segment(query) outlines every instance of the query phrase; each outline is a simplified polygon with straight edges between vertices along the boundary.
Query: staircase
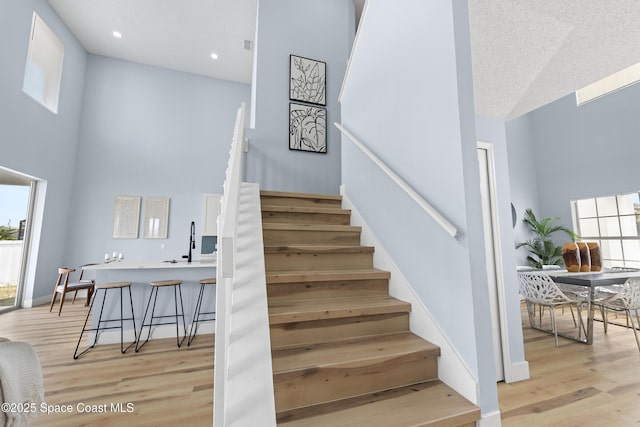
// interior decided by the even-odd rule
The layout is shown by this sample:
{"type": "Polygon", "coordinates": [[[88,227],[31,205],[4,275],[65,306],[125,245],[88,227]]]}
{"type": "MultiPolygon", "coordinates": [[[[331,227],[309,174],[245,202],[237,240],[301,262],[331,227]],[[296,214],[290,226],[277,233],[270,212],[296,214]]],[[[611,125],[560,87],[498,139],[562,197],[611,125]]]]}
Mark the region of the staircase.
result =
{"type": "Polygon", "coordinates": [[[261,204],[276,410],[278,423],[285,426],[474,426],[481,415],[479,409],[437,379],[439,348],[408,331],[411,305],[388,295],[389,273],[373,268],[373,247],[360,246],[360,227],[350,226],[350,211],[341,209],[341,196],[261,191],[261,204]]]}

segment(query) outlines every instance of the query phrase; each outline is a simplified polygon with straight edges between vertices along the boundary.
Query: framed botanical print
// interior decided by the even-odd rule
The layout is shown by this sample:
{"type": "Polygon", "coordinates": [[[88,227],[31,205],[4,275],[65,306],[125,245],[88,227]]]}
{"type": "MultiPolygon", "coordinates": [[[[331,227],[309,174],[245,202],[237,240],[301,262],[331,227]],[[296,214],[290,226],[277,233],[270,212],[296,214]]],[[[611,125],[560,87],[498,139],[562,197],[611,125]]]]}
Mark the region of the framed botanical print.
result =
{"type": "Polygon", "coordinates": [[[326,128],[327,118],[327,111],[325,108],[306,105],[291,102],[290,107],[289,146],[290,150],[306,151],[320,153],[327,153],[327,148],[326,128]]]}
{"type": "Polygon", "coordinates": [[[294,55],[290,55],[290,100],[326,106],[326,63],[321,61],[314,60],[294,55]]]}

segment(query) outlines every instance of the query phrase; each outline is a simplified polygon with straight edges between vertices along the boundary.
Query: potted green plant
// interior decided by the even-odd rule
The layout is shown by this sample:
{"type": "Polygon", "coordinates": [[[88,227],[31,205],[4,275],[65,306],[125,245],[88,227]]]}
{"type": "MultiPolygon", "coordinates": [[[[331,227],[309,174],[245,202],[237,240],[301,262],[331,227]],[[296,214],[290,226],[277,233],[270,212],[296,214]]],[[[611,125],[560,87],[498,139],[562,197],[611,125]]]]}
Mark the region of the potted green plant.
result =
{"type": "Polygon", "coordinates": [[[549,217],[538,220],[531,209],[526,209],[522,221],[526,224],[533,237],[525,242],[520,243],[516,245],[516,249],[523,247],[527,247],[529,251],[527,258],[530,266],[537,268],[542,268],[546,265],[563,265],[562,251],[562,247],[555,244],[551,239],[551,235],[559,231],[566,233],[573,242],[580,237],[570,229],[562,225],[554,224],[554,221],[561,221],[560,217],[549,217]]]}

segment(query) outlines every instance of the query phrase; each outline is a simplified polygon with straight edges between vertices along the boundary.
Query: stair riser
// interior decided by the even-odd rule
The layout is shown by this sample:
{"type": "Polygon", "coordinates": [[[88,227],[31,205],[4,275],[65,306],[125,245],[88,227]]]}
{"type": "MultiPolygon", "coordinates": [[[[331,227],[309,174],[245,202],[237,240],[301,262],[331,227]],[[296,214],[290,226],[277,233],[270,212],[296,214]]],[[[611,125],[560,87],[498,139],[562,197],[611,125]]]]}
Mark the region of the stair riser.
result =
{"type": "Polygon", "coordinates": [[[298,371],[279,374],[274,374],[274,383],[276,406],[276,412],[284,411],[323,403],[352,396],[380,391],[430,380],[437,378],[437,360],[430,351],[420,351],[393,357],[352,362],[350,366],[311,368],[298,371]]]}
{"type": "Polygon", "coordinates": [[[267,295],[270,301],[277,301],[285,299],[295,300],[300,299],[334,298],[348,296],[361,296],[384,295],[388,295],[388,279],[367,279],[365,280],[354,280],[290,283],[275,283],[267,285],[267,295]]]}
{"type": "Polygon", "coordinates": [[[275,230],[263,229],[263,240],[265,245],[309,244],[310,245],[359,245],[360,241],[360,232],[356,231],[317,231],[295,230],[275,230]]]}
{"type": "Polygon", "coordinates": [[[373,253],[292,253],[287,254],[273,253],[267,253],[265,256],[265,267],[267,271],[300,270],[356,269],[373,268],[373,253]]]}
{"type": "Polygon", "coordinates": [[[262,211],[262,219],[263,223],[277,223],[300,224],[316,224],[339,225],[349,225],[350,221],[350,215],[338,214],[310,213],[284,212],[268,212],[262,211]]]}
{"type": "Polygon", "coordinates": [[[314,198],[281,197],[275,196],[261,196],[261,204],[264,205],[285,206],[308,207],[341,208],[341,200],[314,198]]]}
{"type": "Polygon", "coordinates": [[[271,344],[273,349],[297,345],[307,345],[349,338],[405,332],[409,330],[409,313],[393,313],[389,314],[345,318],[302,322],[296,322],[272,325],[270,329],[271,344]]]}

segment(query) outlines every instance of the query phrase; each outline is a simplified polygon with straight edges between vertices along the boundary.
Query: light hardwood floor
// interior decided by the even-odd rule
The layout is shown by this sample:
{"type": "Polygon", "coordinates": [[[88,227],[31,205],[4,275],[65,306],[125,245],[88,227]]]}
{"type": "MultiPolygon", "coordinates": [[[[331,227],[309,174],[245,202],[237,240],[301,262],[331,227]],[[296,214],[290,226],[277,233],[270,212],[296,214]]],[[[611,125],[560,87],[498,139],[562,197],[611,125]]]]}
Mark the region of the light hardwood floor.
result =
{"type": "MultiPolygon", "coordinates": [[[[523,303],[522,308],[522,320],[525,345],[525,358],[529,362],[530,380],[509,384],[499,383],[498,388],[500,409],[502,414],[502,425],[507,427],[516,426],[551,426],[555,427],[570,426],[631,426],[640,424],[640,355],[631,329],[610,325],[606,336],[601,322],[594,322],[594,344],[590,346],[559,337],[559,349],[554,346],[553,335],[530,329],[525,307],[523,303]]],[[[572,320],[566,310],[560,321],[565,326],[572,320]]]]}
{"type": "Polygon", "coordinates": [[[25,341],[32,344],[40,359],[43,371],[46,403],[50,405],[71,405],[73,409],[69,414],[41,415],[32,421],[32,426],[62,427],[89,426],[211,426],[213,418],[213,335],[201,335],[195,338],[190,347],[177,348],[175,339],[151,340],[138,354],[131,349],[125,354],[120,354],[120,344],[98,346],[75,361],[72,356],[86,313],[83,300],[65,304],[62,314],[59,318],[55,312],[50,313],[47,305],[0,314],[0,336],[16,341],[25,341]],[[96,405],[106,405],[107,413],[79,413],[77,404],[96,405]],[[125,412],[128,402],[132,404],[130,413],[111,412],[111,403],[122,403],[125,412]]]}
{"type": "MultiPolygon", "coordinates": [[[[73,414],[42,415],[34,420],[33,426],[199,426],[212,426],[213,364],[213,335],[203,335],[196,338],[190,348],[177,349],[173,339],[151,341],[137,354],[130,351],[121,356],[118,344],[97,347],[75,362],[72,356],[85,313],[82,300],[73,305],[67,303],[60,318],[43,306],[0,314],[0,336],[31,343],[40,357],[43,368],[47,405],[70,404],[74,406],[73,414]],[[89,404],[134,403],[133,413],[79,414],[74,408],[80,402],[89,404]]],[[[552,335],[529,328],[526,310],[523,309],[523,330],[525,341],[525,356],[530,366],[531,380],[509,384],[499,383],[498,390],[503,426],[630,426],[640,424],[640,356],[631,330],[611,325],[606,336],[600,322],[595,323],[594,346],[589,346],[560,338],[559,348],[555,348],[552,335]]],[[[567,312],[559,324],[570,322],[567,312]]]]}

